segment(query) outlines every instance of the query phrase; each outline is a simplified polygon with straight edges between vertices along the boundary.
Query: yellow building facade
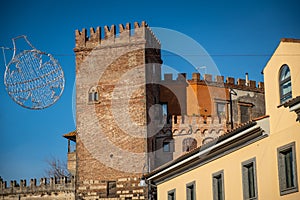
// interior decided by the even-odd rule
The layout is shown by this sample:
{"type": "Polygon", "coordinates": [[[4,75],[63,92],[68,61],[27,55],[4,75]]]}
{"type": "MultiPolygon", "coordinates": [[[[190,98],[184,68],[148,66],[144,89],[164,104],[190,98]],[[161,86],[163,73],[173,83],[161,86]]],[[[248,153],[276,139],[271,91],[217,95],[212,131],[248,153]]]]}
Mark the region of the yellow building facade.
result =
{"type": "Polygon", "coordinates": [[[251,121],[240,126],[220,137],[166,164],[152,172],[146,175],[146,177],[149,187],[156,188],[158,200],[218,200],[223,199],[232,200],[249,199],[274,200],[279,199],[300,200],[299,186],[300,166],[300,125],[299,121],[300,105],[300,40],[292,39],[282,39],[280,43],[264,69],[266,110],[266,115],[251,121]]]}

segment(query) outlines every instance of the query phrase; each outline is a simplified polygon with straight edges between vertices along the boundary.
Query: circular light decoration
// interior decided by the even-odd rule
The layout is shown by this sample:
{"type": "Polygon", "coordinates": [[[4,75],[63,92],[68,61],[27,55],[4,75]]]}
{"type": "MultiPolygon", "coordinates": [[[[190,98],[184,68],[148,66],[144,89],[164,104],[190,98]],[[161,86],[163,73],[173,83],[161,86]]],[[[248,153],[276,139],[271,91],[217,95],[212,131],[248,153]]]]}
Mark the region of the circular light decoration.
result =
{"type": "Polygon", "coordinates": [[[37,50],[27,39],[24,35],[12,39],[14,48],[13,57],[6,67],[4,78],[6,89],[11,98],[18,104],[26,108],[35,110],[47,108],[55,103],[59,99],[63,92],[65,80],[63,71],[57,60],[54,59],[52,55],[37,50]],[[32,49],[26,50],[22,50],[16,54],[16,44],[14,40],[23,38],[32,49]]]}

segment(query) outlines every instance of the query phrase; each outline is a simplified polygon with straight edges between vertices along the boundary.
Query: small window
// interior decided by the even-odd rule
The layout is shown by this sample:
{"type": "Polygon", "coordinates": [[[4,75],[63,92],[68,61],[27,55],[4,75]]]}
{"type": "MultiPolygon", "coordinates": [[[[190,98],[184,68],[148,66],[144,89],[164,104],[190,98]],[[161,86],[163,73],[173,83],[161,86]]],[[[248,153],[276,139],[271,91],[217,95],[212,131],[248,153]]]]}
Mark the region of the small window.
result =
{"type": "Polygon", "coordinates": [[[163,151],[166,152],[170,152],[170,141],[168,140],[166,141],[164,141],[163,144],[163,151]]]}
{"type": "Polygon", "coordinates": [[[246,102],[238,102],[239,107],[239,111],[240,123],[245,123],[251,120],[252,110],[252,106],[253,108],[254,104],[246,102]]]}
{"type": "Polygon", "coordinates": [[[116,181],[108,181],[107,184],[107,196],[110,197],[115,197],[116,195],[116,181]]]}
{"type": "Polygon", "coordinates": [[[197,143],[196,139],[192,138],[186,138],[183,140],[182,147],[183,149],[182,150],[183,152],[187,152],[192,150],[196,148],[197,147],[197,143]]]}
{"type": "Polygon", "coordinates": [[[189,200],[195,200],[196,198],[195,186],[195,182],[193,182],[186,185],[186,199],[189,200]]]}
{"type": "Polygon", "coordinates": [[[243,189],[243,194],[244,200],[256,200],[257,198],[257,190],[256,171],[256,159],[254,158],[252,159],[251,159],[242,163],[242,171],[243,189]]]}
{"type": "Polygon", "coordinates": [[[213,187],[213,200],[223,200],[225,199],[224,186],[224,174],[223,170],[218,172],[217,172],[212,175],[213,187]]]}
{"type": "Polygon", "coordinates": [[[176,190],[174,189],[168,192],[168,200],[176,200],[176,190]]]}
{"type": "Polygon", "coordinates": [[[88,95],[88,102],[91,103],[98,103],[99,99],[99,95],[96,87],[93,87],[89,90],[88,95]]]}
{"type": "Polygon", "coordinates": [[[278,148],[278,169],[280,188],[280,195],[283,195],[291,193],[296,192],[298,191],[297,176],[296,158],[295,151],[295,142],[289,144],[282,147],[278,148]]]}
{"type": "Polygon", "coordinates": [[[249,111],[249,107],[247,106],[240,105],[241,120],[241,123],[244,123],[249,121],[250,119],[249,111]]]}
{"type": "Polygon", "coordinates": [[[280,70],[279,80],[280,88],[280,103],[282,104],[292,98],[291,78],[290,70],[288,66],[289,65],[283,65],[280,70]]]}

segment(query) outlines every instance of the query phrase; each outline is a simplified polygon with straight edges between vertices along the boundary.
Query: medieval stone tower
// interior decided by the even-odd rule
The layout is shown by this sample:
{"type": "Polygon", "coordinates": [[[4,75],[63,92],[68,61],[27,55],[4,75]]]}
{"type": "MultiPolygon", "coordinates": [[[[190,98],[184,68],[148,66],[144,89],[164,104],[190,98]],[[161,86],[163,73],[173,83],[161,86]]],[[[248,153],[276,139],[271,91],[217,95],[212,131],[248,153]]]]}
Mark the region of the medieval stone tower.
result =
{"type": "Polygon", "coordinates": [[[119,28],[119,34],[116,34],[116,28],[113,24],[110,28],[106,26],[102,30],[99,26],[95,31],[92,27],[88,37],[86,29],[75,32],[76,38],[76,45],[74,49],[76,56],[76,95],[77,141],[76,151],[77,155],[76,189],[77,199],[100,199],[104,198],[133,199],[143,199],[148,197],[144,188],[139,186],[140,178],[151,169],[151,148],[151,117],[148,112],[159,100],[159,89],[156,83],[161,77],[160,67],[162,62],[160,52],[160,43],[145,22],[139,23],[135,22],[132,31],[129,22],[125,27],[120,23],[119,28]]]}

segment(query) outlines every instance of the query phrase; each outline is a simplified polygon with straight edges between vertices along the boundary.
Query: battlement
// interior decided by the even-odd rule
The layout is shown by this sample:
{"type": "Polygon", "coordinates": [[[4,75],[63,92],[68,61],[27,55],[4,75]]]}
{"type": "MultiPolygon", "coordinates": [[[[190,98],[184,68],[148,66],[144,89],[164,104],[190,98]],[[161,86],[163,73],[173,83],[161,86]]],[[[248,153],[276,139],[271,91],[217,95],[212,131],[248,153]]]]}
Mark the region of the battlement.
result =
{"type": "Polygon", "coordinates": [[[56,192],[60,191],[71,192],[75,191],[75,178],[73,177],[68,179],[67,177],[55,178],[51,178],[49,179],[45,178],[41,178],[38,186],[37,183],[37,179],[31,179],[29,185],[27,186],[26,180],[20,180],[20,183],[17,183],[17,181],[10,181],[10,186],[7,186],[7,182],[5,181],[0,177],[0,195],[24,194],[27,193],[27,194],[34,193],[49,193],[56,192]]]}
{"type": "Polygon", "coordinates": [[[111,27],[106,26],[102,29],[101,27],[97,27],[96,30],[92,27],[90,28],[89,37],[87,33],[87,29],[83,28],[82,31],[76,30],[75,33],[75,46],[74,51],[92,50],[94,48],[99,48],[107,46],[118,45],[127,45],[130,43],[145,43],[147,48],[155,48],[160,49],[161,44],[154,34],[145,21],[142,21],[141,24],[134,22],[134,29],[131,29],[131,24],[126,22],[126,25],[120,24],[118,29],[119,33],[117,35],[117,30],[115,25],[111,25],[111,27]],[[102,33],[103,30],[103,35],[102,33]]]}
{"type": "Polygon", "coordinates": [[[200,74],[201,73],[193,73],[192,75],[192,79],[188,80],[186,78],[186,73],[179,73],[177,77],[173,80],[173,74],[164,74],[164,79],[161,84],[168,84],[180,82],[185,81],[189,82],[189,84],[207,85],[210,86],[223,87],[235,89],[247,90],[260,92],[264,92],[264,83],[259,81],[257,85],[255,80],[250,80],[246,81],[245,79],[241,79],[241,78],[237,79],[237,82],[235,82],[235,78],[231,77],[226,77],[226,80],[224,80],[224,76],[221,76],[217,75],[213,80],[213,76],[210,74],[204,74],[202,80],[200,74]]]}
{"type": "Polygon", "coordinates": [[[220,134],[224,134],[227,130],[228,121],[227,120],[225,116],[218,117],[218,116],[193,115],[191,116],[183,115],[185,116],[176,115],[172,115],[168,124],[165,125],[163,129],[160,130],[158,137],[163,137],[178,136],[196,134],[203,134],[207,132],[212,133],[220,134]]]}
{"type": "Polygon", "coordinates": [[[168,118],[169,119],[164,119],[157,124],[161,124],[165,123],[164,128],[161,130],[164,132],[168,131],[170,128],[175,129],[187,129],[187,130],[191,128],[192,127],[197,128],[201,127],[201,129],[206,129],[210,127],[226,127],[227,123],[227,120],[225,116],[226,115],[222,116],[200,115],[190,115],[192,116],[184,115],[173,115],[168,118]]]}

